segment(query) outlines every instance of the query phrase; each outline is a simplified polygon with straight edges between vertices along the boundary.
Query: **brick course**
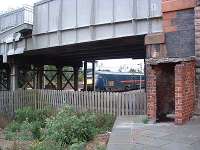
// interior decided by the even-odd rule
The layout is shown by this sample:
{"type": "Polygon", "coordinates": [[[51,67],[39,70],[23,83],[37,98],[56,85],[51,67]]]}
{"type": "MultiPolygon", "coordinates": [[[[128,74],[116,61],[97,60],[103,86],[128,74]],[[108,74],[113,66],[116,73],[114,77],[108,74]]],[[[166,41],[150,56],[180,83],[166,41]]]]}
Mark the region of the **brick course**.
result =
{"type": "MultiPolygon", "coordinates": [[[[162,34],[158,35],[152,35],[146,36],[145,43],[146,45],[147,59],[163,60],[161,59],[165,58],[189,58],[196,55],[197,61],[197,67],[198,73],[196,76],[197,90],[200,91],[200,24],[200,7],[195,7],[200,4],[200,0],[162,0],[163,24],[163,30],[162,39],[160,40],[157,38],[162,34]]],[[[182,124],[189,120],[194,110],[195,100],[195,68],[196,62],[194,61],[183,60],[179,61],[168,62],[168,64],[154,64],[152,65],[148,64],[147,69],[147,85],[148,113],[149,118],[156,121],[157,112],[162,112],[164,108],[164,104],[170,102],[167,100],[174,101],[175,109],[175,122],[178,124],[182,124]],[[170,65],[174,67],[172,72],[170,65]]],[[[197,93],[198,97],[200,97],[199,91],[197,93]]]]}
{"type": "Polygon", "coordinates": [[[147,106],[147,114],[151,120],[156,121],[156,114],[157,110],[156,103],[156,70],[154,70],[152,66],[148,65],[146,70],[147,72],[147,76],[148,74],[146,81],[147,79],[147,97],[148,101],[147,106]]]}
{"type": "MultiPolygon", "coordinates": [[[[195,48],[196,64],[196,96],[195,107],[196,105],[195,110],[198,112],[200,109],[200,6],[198,6],[194,9],[195,11],[195,48]]],[[[197,2],[200,4],[200,1],[197,2]]]]}
{"type": "Polygon", "coordinates": [[[191,62],[183,62],[175,66],[175,108],[175,122],[178,124],[182,124],[188,121],[189,121],[192,116],[194,110],[195,92],[195,62],[193,61],[191,62]]]}
{"type": "Polygon", "coordinates": [[[162,12],[166,12],[173,11],[182,10],[186,9],[193,8],[196,6],[196,0],[162,0],[162,12]]]}
{"type": "Polygon", "coordinates": [[[192,61],[190,62],[182,62],[178,64],[173,64],[171,68],[174,66],[174,74],[176,75],[172,76],[173,72],[172,69],[169,73],[170,67],[169,69],[170,64],[163,64],[162,66],[156,65],[158,66],[148,66],[147,69],[147,92],[148,106],[147,113],[150,119],[154,121],[155,121],[158,116],[157,116],[159,111],[160,114],[166,108],[164,108],[166,103],[172,104],[170,105],[172,107],[174,99],[175,101],[174,103],[175,107],[175,123],[180,125],[184,123],[190,119],[194,110],[195,90],[195,63],[196,62],[192,61]]]}

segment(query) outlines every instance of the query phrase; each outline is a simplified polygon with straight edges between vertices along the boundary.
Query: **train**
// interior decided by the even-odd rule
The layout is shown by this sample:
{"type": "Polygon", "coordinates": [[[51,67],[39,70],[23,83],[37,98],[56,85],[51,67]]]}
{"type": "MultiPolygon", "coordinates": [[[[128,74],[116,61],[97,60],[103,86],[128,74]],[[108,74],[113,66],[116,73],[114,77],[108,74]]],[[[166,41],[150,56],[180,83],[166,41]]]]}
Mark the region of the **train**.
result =
{"type": "MultiPolygon", "coordinates": [[[[144,89],[145,87],[145,78],[144,74],[136,73],[125,73],[119,72],[101,71],[96,71],[95,74],[95,91],[112,92],[122,92],[134,90],[144,89]]],[[[87,88],[89,91],[92,90],[92,72],[89,72],[87,75],[87,88]]]]}

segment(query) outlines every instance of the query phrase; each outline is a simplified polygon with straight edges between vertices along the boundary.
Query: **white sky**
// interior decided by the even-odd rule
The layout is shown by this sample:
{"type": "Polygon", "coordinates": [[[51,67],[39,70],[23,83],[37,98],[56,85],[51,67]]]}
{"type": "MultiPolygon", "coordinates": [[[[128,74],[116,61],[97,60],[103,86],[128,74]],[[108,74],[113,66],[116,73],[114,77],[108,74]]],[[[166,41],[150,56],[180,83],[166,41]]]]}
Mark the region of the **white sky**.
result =
{"type": "MultiPolygon", "coordinates": [[[[101,66],[99,67],[103,69],[108,69],[112,71],[118,71],[121,65],[122,66],[126,66],[129,68],[127,69],[133,68],[137,69],[141,67],[137,64],[144,64],[144,61],[142,60],[125,59],[120,59],[122,60],[108,60],[100,61],[97,63],[101,66]]],[[[39,0],[0,0],[0,12],[3,11],[5,11],[9,9],[13,9],[21,7],[25,5],[33,5],[34,2],[41,1],[39,0]]]]}
{"type": "Polygon", "coordinates": [[[131,59],[117,59],[113,60],[108,60],[98,61],[97,70],[98,68],[103,69],[101,68],[106,69],[113,71],[115,71],[115,72],[119,70],[120,66],[124,66],[125,67],[124,72],[126,72],[130,70],[132,68],[136,69],[136,70],[141,68],[141,65],[139,64],[142,64],[142,69],[144,66],[143,67],[144,63],[144,60],[134,59],[135,60],[131,59]]]}

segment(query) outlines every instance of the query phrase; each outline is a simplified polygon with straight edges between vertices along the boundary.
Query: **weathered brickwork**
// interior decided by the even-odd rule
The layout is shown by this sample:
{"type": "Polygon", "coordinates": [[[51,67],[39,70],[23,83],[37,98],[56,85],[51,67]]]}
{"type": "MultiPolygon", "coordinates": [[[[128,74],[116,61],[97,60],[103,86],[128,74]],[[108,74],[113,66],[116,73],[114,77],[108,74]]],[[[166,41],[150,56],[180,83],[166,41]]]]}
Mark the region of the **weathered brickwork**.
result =
{"type": "MultiPolygon", "coordinates": [[[[175,114],[175,122],[178,124],[182,124],[189,120],[192,115],[194,111],[195,102],[195,79],[196,73],[195,71],[196,61],[189,59],[196,56],[200,57],[200,8],[195,8],[198,3],[200,4],[200,0],[162,0],[163,24],[163,33],[160,33],[160,35],[148,35],[145,40],[147,56],[147,62],[154,62],[148,64],[147,79],[147,87],[148,109],[148,115],[151,119],[156,120],[159,114],[165,113],[166,107],[170,110],[174,108],[175,114]],[[174,58],[170,61],[164,61],[169,58],[174,58]]],[[[199,66],[199,78],[197,77],[196,82],[199,83],[196,87],[200,87],[200,58],[196,65],[199,66]]],[[[200,94],[200,88],[199,89],[200,94]]]]}
{"type": "Polygon", "coordinates": [[[147,87],[146,86],[147,90],[147,97],[148,101],[147,106],[147,113],[150,119],[154,121],[156,121],[156,114],[157,110],[156,103],[156,70],[154,70],[152,66],[148,65],[146,69],[147,73],[147,75],[148,75],[146,79],[147,87]]]}
{"type": "Polygon", "coordinates": [[[175,122],[178,124],[182,124],[188,121],[192,116],[194,109],[195,90],[195,62],[183,62],[181,63],[176,65],[175,68],[175,109],[175,122]]]}
{"type": "Polygon", "coordinates": [[[163,33],[158,33],[154,34],[151,34],[146,36],[145,39],[145,45],[147,45],[146,50],[147,58],[160,58],[167,57],[167,52],[165,42],[165,34],[163,33]]]}
{"type": "Polygon", "coordinates": [[[188,10],[184,10],[169,12],[163,13],[163,28],[165,33],[166,39],[167,56],[170,57],[185,57],[194,56],[195,54],[195,36],[194,17],[194,9],[186,9],[188,10]]]}
{"type": "Polygon", "coordinates": [[[195,8],[195,53],[196,57],[200,57],[200,6],[199,6],[195,8]]]}
{"type": "Polygon", "coordinates": [[[181,10],[192,8],[194,8],[196,5],[196,0],[162,0],[162,10],[163,12],[167,12],[181,10]]]}
{"type": "Polygon", "coordinates": [[[193,61],[189,62],[181,62],[177,64],[164,64],[153,66],[148,66],[147,73],[148,73],[147,82],[147,87],[148,109],[148,115],[151,120],[155,121],[159,116],[168,112],[172,112],[175,111],[175,123],[178,124],[182,124],[189,120],[194,110],[195,88],[195,63],[196,62],[193,61]]]}
{"type": "MultiPolygon", "coordinates": [[[[195,56],[195,35],[194,14],[194,9],[188,9],[186,10],[174,11],[163,13],[163,21],[164,39],[163,37],[163,33],[160,33],[160,35],[161,39],[165,41],[164,43],[160,40],[156,38],[153,38],[153,40],[148,39],[153,36],[147,36],[145,42],[148,46],[147,47],[147,58],[168,58],[166,57],[181,58],[186,57],[195,56]],[[155,44],[156,39],[157,40],[157,44],[155,44]],[[154,42],[155,43],[150,43],[150,42],[154,42]]],[[[160,37],[157,35],[155,35],[155,37],[160,37]]]]}
{"type": "MultiPolygon", "coordinates": [[[[195,48],[196,64],[196,99],[195,104],[196,108],[195,108],[197,111],[200,110],[200,6],[197,6],[195,9],[195,48]]],[[[200,3],[199,4],[200,1],[198,1],[199,5],[200,3]]]]}

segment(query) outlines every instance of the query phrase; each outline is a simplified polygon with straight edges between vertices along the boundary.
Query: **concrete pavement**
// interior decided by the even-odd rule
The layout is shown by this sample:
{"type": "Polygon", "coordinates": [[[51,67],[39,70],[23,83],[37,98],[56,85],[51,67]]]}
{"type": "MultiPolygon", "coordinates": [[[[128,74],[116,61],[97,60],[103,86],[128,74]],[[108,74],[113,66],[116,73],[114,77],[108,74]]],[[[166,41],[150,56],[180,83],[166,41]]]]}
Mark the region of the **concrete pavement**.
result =
{"type": "Polygon", "coordinates": [[[119,117],[116,121],[111,134],[107,148],[107,150],[200,150],[200,117],[195,117],[188,123],[186,125],[178,126],[173,123],[166,123],[150,124],[146,124],[142,123],[145,117],[146,116],[128,116],[126,117],[119,117]]]}

